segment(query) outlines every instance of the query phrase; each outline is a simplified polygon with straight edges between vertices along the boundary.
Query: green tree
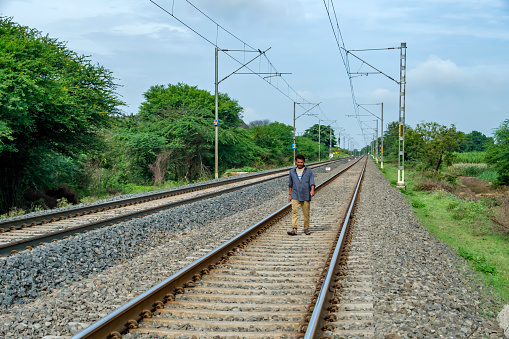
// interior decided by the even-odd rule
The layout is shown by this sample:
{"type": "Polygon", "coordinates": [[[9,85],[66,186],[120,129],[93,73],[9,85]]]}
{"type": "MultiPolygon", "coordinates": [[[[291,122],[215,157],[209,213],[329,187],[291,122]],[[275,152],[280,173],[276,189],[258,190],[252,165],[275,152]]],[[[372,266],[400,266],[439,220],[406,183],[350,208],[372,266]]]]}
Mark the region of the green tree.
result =
{"type": "Polygon", "coordinates": [[[119,131],[115,136],[118,140],[118,143],[124,147],[126,159],[129,164],[127,167],[130,172],[127,178],[128,182],[141,183],[148,182],[153,179],[150,170],[149,164],[153,163],[159,154],[168,148],[167,145],[167,139],[163,136],[148,132],[119,131]]]}
{"type": "MultiPolygon", "coordinates": [[[[296,139],[297,148],[296,150],[296,154],[301,154],[305,156],[306,160],[308,163],[313,161],[318,160],[318,147],[317,142],[303,136],[297,136],[296,139]]],[[[293,156],[293,152],[292,150],[292,154],[293,156]]]]}
{"type": "Polygon", "coordinates": [[[493,144],[493,138],[489,137],[478,131],[473,130],[471,133],[465,134],[465,138],[459,145],[459,149],[461,152],[484,151],[491,145],[493,144]]]}
{"type": "Polygon", "coordinates": [[[495,141],[494,145],[489,147],[487,153],[487,159],[488,163],[496,169],[498,173],[498,177],[495,183],[498,184],[509,185],[509,119],[507,119],[496,129],[494,131],[494,137],[495,141]]]}
{"type": "Polygon", "coordinates": [[[80,56],[67,48],[65,44],[47,36],[36,30],[16,24],[11,19],[1,17],[0,22],[0,194],[0,209],[4,211],[20,202],[21,194],[28,185],[36,185],[37,178],[31,170],[36,170],[47,160],[49,155],[60,154],[67,156],[74,156],[84,149],[88,149],[98,145],[97,130],[109,124],[111,115],[118,113],[117,106],[122,105],[115,91],[117,86],[111,72],[99,65],[94,65],[84,56],[80,56]]]}
{"type": "MultiPolygon", "coordinates": [[[[140,107],[139,113],[142,117],[169,116],[165,111],[176,112],[183,114],[189,111],[195,112],[200,111],[202,117],[210,120],[210,125],[215,117],[215,96],[206,91],[199,89],[195,86],[191,86],[181,83],[174,85],[168,83],[168,86],[160,85],[151,86],[143,95],[145,100],[140,107]]],[[[242,114],[243,109],[236,100],[231,99],[226,93],[219,93],[218,98],[218,116],[221,121],[221,127],[239,127],[242,122],[242,114]]]]}
{"type": "MultiPolygon", "coordinates": [[[[399,123],[396,121],[387,124],[384,130],[384,156],[396,158],[397,160],[399,143],[398,144],[399,136],[399,123]]],[[[410,160],[416,159],[416,156],[410,146],[406,141],[405,146],[405,159],[410,160]]],[[[406,125],[405,130],[405,139],[411,134],[413,130],[410,125],[406,125]]],[[[378,142],[381,143],[381,140],[378,142]]]]}
{"type": "Polygon", "coordinates": [[[336,147],[336,140],[334,136],[334,130],[331,126],[315,124],[309,128],[305,130],[303,136],[311,140],[318,142],[318,136],[320,133],[320,143],[328,147],[336,147]],[[330,137],[332,134],[332,138],[330,137]]]}
{"type": "Polygon", "coordinates": [[[447,127],[434,122],[418,123],[414,131],[407,131],[405,135],[405,150],[408,149],[410,154],[415,154],[421,161],[425,167],[431,168],[435,171],[438,171],[443,162],[450,162],[450,158],[451,152],[457,150],[460,142],[464,139],[464,133],[457,131],[455,126],[447,127]]]}
{"type": "MultiPolygon", "coordinates": [[[[215,100],[214,96],[208,92],[185,84],[180,84],[164,86],[160,85],[150,87],[144,94],[146,101],[141,104],[139,115],[140,122],[137,128],[139,132],[146,132],[162,136],[168,141],[165,147],[166,151],[171,150],[171,158],[167,165],[171,179],[195,180],[212,172],[214,164],[214,136],[215,132],[212,122],[214,118],[215,100]]],[[[240,127],[243,123],[241,116],[242,108],[237,102],[225,94],[220,94],[218,104],[219,126],[219,164],[222,169],[245,165],[251,161],[256,161],[261,150],[253,142],[247,133],[240,127]]],[[[148,162],[153,158],[154,154],[146,154],[148,162]]]]}
{"type": "Polygon", "coordinates": [[[293,127],[279,122],[272,122],[274,123],[262,124],[256,124],[248,130],[251,135],[251,137],[255,144],[260,147],[261,151],[260,153],[261,159],[264,163],[268,163],[282,165],[287,164],[294,154],[291,148],[293,133],[293,127]]]}

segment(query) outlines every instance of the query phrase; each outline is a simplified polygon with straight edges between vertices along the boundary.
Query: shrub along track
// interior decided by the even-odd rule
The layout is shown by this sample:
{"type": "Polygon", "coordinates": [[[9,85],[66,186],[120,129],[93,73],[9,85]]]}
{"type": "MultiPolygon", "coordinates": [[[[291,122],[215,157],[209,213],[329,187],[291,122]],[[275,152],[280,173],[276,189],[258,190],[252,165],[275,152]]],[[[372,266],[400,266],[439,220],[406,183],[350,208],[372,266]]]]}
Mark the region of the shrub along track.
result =
{"type": "MultiPolygon", "coordinates": [[[[168,191],[164,191],[100,204],[92,207],[79,207],[64,211],[59,211],[39,216],[0,221],[0,256],[4,255],[15,254],[19,251],[32,248],[46,242],[57,241],[78,233],[87,232],[91,230],[138,218],[170,208],[217,196],[274,179],[286,176],[289,168],[285,168],[239,177],[234,177],[227,180],[202,184],[191,187],[185,187],[168,191]]],[[[312,164],[308,166],[313,168],[339,162],[337,160],[312,164]]]]}
{"type": "Polygon", "coordinates": [[[318,189],[324,188],[324,193],[318,192],[312,202],[312,234],[307,236],[302,233],[293,237],[286,235],[286,231],[291,229],[290,203],[281,209],[175,274],[78,334],[75,338],[93,338],[120,337],[120,332],[130,329],[128,336],[135,337],[156,334],[170,337],[189,336],[208,336],[257,338],[268,337],[311,337],[322,330],[327,310],[330,289],[347,233],[346,226],[352,216],[354,197],[359,190],[361,174],[365,160],[354,165],[336,180],[329,180],[327,188],[323,183],[318,189]]]}

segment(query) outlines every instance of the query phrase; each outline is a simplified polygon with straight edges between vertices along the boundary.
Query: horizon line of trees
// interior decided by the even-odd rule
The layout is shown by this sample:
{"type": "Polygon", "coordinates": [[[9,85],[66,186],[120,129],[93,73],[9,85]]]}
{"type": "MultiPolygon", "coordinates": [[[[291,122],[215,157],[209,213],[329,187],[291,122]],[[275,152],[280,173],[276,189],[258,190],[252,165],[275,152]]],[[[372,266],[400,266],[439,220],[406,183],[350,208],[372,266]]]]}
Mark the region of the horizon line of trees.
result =
{"type": "MultiPolygon", "coordinates": [[[[31,203],[38,204],[63,187],[77,194],[76,201],[80,196],[113,194],[122,191],[128,184],[145,185],[160,185],[166,181],[190,182],[211,176],[214,164],[214,96],[208,92],[186,84],[153,85],[143,95],[145,99],[136,115],[123,116],[119,108],[124,105],[116,91],[118,86],[111,71],[68,49],[65,44],[34,29],[17,24],[9,18],[0,17],[0,213],[31,203]]],[[[221,171],[237,167],[255,167],[291,165],[293,127],[277,122],[255,122],[249,127],[242,119],[242,107],[224,92],[219,97],[219,162],[221,171]]],[[[298,150],[311,161],[317,158],[318,150],[314,130],[297,138],[298,150]]],[[[322,150],[325,155],[327,143],[322,143],[322,150]]],[[[323,128],[322,136],[330,131],[323,128]]]]}
{"type": "MultiPolygon", "coordinates": [[[[498,172],[498,177],[494,183],[496,185],[509,185],[509,118],[498,127],[494,129],[494,137],[489,137],[478,131],[467,133],[457,130],[454,124],[448,127],[435,122],[421,122],[414,128],[408,125],[405,126],[405,161],[418,162],[423,170],[430,170],[437,172],[442,168],[452,165],[455,159],[455,152],[485,152],[485,162],[498,172]]],[[[399,128],[398,121],[388,123],[384,133],[384,156],[390,158],[397,159],[398,150],[399,128]]],[[[371,144],[362,149],[363,154],[371,152],[371,144]]],[[[380,154],[381,138],[378,139],[380,154]]]]}
{"type": "MultiPolygon", "coordinates": [[[[111,71],[68,49],[65,44],[49,37],[34,29],[16,24],[9,18],[0,17],[0,214],[12,208],[42,203],[59,190],[70,191],[78,198],[93,195],[98,196],[118,193],[131,184],[160,186],[166,181],[189,182],[211,177],[214,165],[214,96],[207,91],[182,83],[151,86],[143,95],[145,99],[136,115],[123,116],[118,108],[124,105],[116,91],[118,86],[111,71]]],[[[260,168],[290,165],[293,159],[292,141],[293,127],[282,123],[265,120],[245,123],[242,118],[243,107],[224,92],[219,97],[219,163],[221,172],[233,168],[251,167],[260,168]]],[[[507,120],[491,139],[476,131],[466,134],[434,122],[418,124],[416,128],[406,127],[406,157],[410,160],[421,161],[428,167],[439,170],[442,165],[449,162],[452,151],[493,150],[489,159],[509,180],[507,120]]],[[[330,148],[337,147],[332,126],[314,124],[296,139],[297,152],[305,155],[308,162],[318,159],[318,130],[320,130],[320,152],[326,157],[330,148]]],[[[384,133],[386,154],[390,156],[397,146],[398,122],[391,122],[384,133]]]]}

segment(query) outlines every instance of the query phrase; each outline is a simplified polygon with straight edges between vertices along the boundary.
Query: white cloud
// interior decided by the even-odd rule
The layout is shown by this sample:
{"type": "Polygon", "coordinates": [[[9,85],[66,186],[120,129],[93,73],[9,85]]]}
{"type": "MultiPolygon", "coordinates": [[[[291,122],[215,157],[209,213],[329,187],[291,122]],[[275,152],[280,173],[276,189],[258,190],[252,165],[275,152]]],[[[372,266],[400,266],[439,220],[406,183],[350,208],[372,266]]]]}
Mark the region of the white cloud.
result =
{"type": "Polygon", "coordinates": [[[244,107],[243,114],[242,112],[243,120],[244,122],[248,123],[252,121],[259,120],[263,120],[267,118],[262,116],[261,116],[257,113],[255,109],[251,107],[244,107]]]}
{"type": "Polygon", "coordinates": [[[438,89],[450,88],[463,88],[470,87],[472,83],[472,77],[459,68],[452,60],[444,60],[436,56],[430,56],[425,62],[420,64],[415,68],[408,71],[406,82],[417,88],[432,88],[434,87],[438,89]]]}
{"type": "MultiPolygon", "coordinates": [[[[303,98],[309,102],[313,102],[317,103],[317,100],[315,96],[311,91],[303,90],[298,90],[296,91],[298,95],[303,98]]],[[[294,99],[300,102],[303,101],[299,98],[296,98],[294,99]]],[[[290,93],[290,97],[291,95],[293,93],[290,93]]]]}
{"type": "Polygon", "coordinates": [[[89,0],[85,2],[58,0],[50,0],[48,1],[6,1],[0,10],[2,14],[9,16],[11,12],[17,14],[14,21],[18,21],[17,17],[22,21],[26,20],[31,22],[31,26],[35,22],[40,22],[45,24],[52,23],[58,23],[64,20],[83,20],[100,17],[106,17],[111,18],[129,15],[135,15],[140,12],[140,7],[147,7],[144,5],[140,5],[139,2],[131,0],[112,0],[108,1],[96,0],[89,0]]]}
{"type": "Polygon", "coordinates": [[[370,101],[375,102],[382,102],[390,100],[394,100],[395,96],[395,93],[388,90],[389,89],[382,88],[378,88],[371,92],[370,97],[370,101]]]}
{"type": "Polygon", "coordinates": [[[158,23],[152,22],[150,23],[140,23],[126,24],[113,27],[112,31],[116,34],[121,35],[148,35],[156,39],[161,38],[163,34],[178,35],[184,37],[190,37],[190,32],[184,28],[168,24],[158,23]]]}
{"type": "Polygon", "coordinates": [[[202,0],[196,0],[192,2],[198,7],[202,9],[205,13],[220,21],[220,25],[228,23],[228,25],[237,24],[249,25],[251,26],[266,22],[280,23],[289,19],[294,20],[309,18],[315,18],[314,11],[307,11],[309,4],[304,4],[305,1],[297,0],[284,1],[262,0],[218,0],[214,1],[202,0]],[[255,17],[257,22],[252,22],[255,17]]]}

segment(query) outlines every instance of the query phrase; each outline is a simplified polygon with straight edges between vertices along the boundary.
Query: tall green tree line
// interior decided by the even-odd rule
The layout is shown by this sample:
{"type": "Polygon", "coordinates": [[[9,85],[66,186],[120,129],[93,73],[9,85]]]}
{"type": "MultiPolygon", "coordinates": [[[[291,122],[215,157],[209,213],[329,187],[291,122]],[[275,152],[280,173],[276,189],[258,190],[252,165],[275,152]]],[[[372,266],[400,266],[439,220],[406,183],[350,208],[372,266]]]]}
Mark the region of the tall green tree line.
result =
{"type": "MultiPolygon", "coordinates": [[[[424,169],[430,169],[437,171],[444,165],[450,165],[454,159],[453,152],[457,151],[461,152],[486,151],[486,163],[496,170],[498,174],[497,184],[509,185],[509,120],[505,120],[499,127],[494,129],[494,137],[488,137],[476,130],[466,134],[457,130],[454,124],[448,127],[434,122],[424,122],[419,124],[414,128],[408,125],[406,126],[405,141],[405,159],[414,162],[419,162],[424,169]]],[[[397,159],[399,130],[398,122],[392,122],[387,125],[384,135],[385,155],[397,159]]],[[[369,152],[369,148],[363,149],[369,152]]]]}
{"type": "Polygon", "coordinates": [[[494,130],[494,143],[488,147],[487,155],[487,159],[488,163],[492,165],[496,169],[498,173],[497,184],[509,185],[509,119],[506,119],[499,127],[494,130]]]}
{"type": "Polygon", "coordinates": [[[84,56],[78,55],[67,48],[65,44],[47,36],[36,30],[15,23],[9,18],[0,17],[0,209],[5,210],[20,203],[22,193],[30,186],[47,186],[52,184],[45,182],[44,170],[56,163],[54,159],[79,155],[81,150],[96,147],[100,142],[96,131],[109,125],[113,114],[118,113],[118,106],[122,104],[115,92],[116,86],[112,72],[99,65],[94,65],[84,56]]]}

